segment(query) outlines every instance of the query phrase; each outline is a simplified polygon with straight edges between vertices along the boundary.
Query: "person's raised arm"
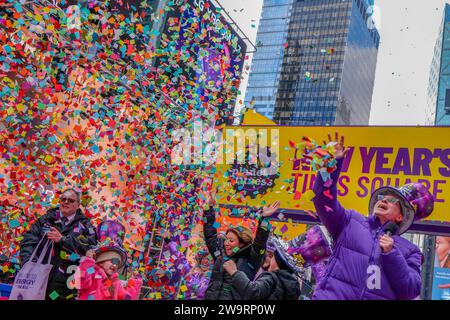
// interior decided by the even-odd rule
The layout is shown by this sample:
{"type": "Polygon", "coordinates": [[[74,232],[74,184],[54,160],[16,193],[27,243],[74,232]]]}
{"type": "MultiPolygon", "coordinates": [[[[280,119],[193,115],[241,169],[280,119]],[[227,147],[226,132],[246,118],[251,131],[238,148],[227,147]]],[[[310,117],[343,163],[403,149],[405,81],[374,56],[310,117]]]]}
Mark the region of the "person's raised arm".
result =
{"type": "Polygon", "coordinates": [[[215,261],[219,254],[217,250],[218,245],[217,230],[214,225],[215,221],[215,212],[214,208],[216,201],[215,202],[216,193],[215,189],[211,191],[206,193],[206,199],[203,213],[204,219],[203,231],[204,235],[204,239],[209,252],[213,257],[215,261]]]}
{"type": "Polygon", "coordinates": [[[78,289],[88,289],[92,286],[94,278],[97,274],[95,268],[95,254],[94,250],[88,250],[85,256],[81,258],[80,263],[78,267],[79,281],[78,289]]]}
{"type": "Polygon", "coordinates": [[[340,204],[337,198],[337,185],[342,164],[345,156],[348,150],[344,146],[344,136],[342,136],[340,140],[337,132],[335,135],[335,141],[332,141],[331,135],[328,135],[329,143],[334,144],[334,156],[337,161],[337,168],[330,176],[331,181],[324,181],[319,171],[318,170],[313,191],[315,194],[313,201],[318,215],[321,221],[330,233],[334,240],[337,238],[350,217],[345,212],[344,208],[340,204]]]}
{"type": "Polygon", "coordinates": [[[280,202],[277,201],[272,204],[267,205],[261,209],[261,214],[254,241],[251,250],[251,258],[250,262],[253,267],[257,269],[261,264],[265,254],[266,248],[266,244],[270,234],[270,230],[269,217],[276,213],[280,206],[280,202]]]}

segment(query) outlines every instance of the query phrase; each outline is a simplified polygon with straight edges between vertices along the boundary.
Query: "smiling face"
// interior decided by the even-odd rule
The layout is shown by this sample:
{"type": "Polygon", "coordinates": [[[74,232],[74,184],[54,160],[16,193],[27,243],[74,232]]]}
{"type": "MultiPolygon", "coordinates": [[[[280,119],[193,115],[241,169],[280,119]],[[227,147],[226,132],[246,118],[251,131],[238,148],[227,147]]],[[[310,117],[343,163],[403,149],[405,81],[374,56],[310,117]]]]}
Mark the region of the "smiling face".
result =
{"type": "Polygon", "coordinates": [[[111,260],[107,260],[98,264],[102,267],[102,268],[109,277],[113,275],[117,270],[118,266],[118,263],[115,261],[111,260]]]}
{"type": "Polygon", "coordinates": [[[382,225],[388,221],[394,222],[398,224],[403,221],[403,216],[399,198],[393,195],[389,194],[387,195],[380,196],[380,199],[376,203],[373,210],[373,214],[379,218],[382,225]]]}
{"type": "Polygon", "coordinates": [[[229,231],[226,235],[226,238],[224,243],[225,251],[225,252],[227,256],[231,256],[237,250],[234,248],[241,248],[243,245],[240,241],[238,236],[233,232],[229,231]]]}
{"type": "Polygon", "coordinates": [[[63,215],[67,217],[75,213],[79,207],[80,205],[77,195],[74,191],[70,190],[68,190],[63,193],[60,198],[60,210],[63,215]]]}

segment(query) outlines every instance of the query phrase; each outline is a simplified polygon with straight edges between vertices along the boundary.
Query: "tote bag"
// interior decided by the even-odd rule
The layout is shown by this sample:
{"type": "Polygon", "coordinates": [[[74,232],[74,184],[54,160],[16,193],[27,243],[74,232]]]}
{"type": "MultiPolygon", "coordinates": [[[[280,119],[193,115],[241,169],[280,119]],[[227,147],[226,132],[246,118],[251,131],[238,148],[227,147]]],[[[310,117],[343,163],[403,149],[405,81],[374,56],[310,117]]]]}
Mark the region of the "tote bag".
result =
{"type": "Polygon", "coordinates": [[[53,266],[51,263],[51,259],[53,247],[53,241],[47,240],[36,262],[34,262],[38,249],[46,236],[45,234],[33,252],[31,258],[23,266],[16,276],[9,299],[12,300],[45,300],[49,274],[53,266]],[[47,252],[48,254],[46,264],[43,263],[47,252]]]}

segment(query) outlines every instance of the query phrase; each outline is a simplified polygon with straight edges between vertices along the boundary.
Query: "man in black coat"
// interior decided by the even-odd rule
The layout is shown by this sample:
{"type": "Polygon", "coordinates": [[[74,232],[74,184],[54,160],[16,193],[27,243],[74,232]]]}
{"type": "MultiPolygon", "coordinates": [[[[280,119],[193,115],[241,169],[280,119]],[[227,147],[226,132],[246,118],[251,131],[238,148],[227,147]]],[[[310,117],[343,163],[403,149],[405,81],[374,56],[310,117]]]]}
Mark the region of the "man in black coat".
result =
{"type": "MultiPolygon", "coordinates": [[[[67,189],[61,194],[60,201],[60,206],[49,210],[34,223],[28,232],[24,233],[23,238],[20,244],[20,257],[22,266],[29,260],[40,240],[44,235],[50,240],[54,242],[54,247],[52,255],[51,263],[53,267],[50,273],[47,288],[46,299],[59,300],[72,299],[76,297],[76,290],[71,286],[69,278],[75,271],[81,256],[85,255],[86,251],[95,246],[97,242],[95,229],[91,224],[88,218],[84,215],[80,209],[81,195],[73,189],[67,189]]],[[[39,252],[45,246],[41,245],[39,252]]],[[[39,256],[40,252],[36,254],[39,256]]]]}

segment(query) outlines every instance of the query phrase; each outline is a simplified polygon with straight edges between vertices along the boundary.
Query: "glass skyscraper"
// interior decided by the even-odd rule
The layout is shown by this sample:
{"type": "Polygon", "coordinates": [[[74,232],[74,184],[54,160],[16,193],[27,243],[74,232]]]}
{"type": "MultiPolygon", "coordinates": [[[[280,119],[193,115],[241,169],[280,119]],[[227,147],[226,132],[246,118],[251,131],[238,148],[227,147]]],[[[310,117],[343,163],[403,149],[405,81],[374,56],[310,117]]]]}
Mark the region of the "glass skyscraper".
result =
{"type": "Polygon", "coordinates": [[[358,0],[320,0],[270,1],[265,0],[261,22],[257,38],[258,49],[253,62],[246,97],[246,103],[253,103],[256,110],[281,124],[288,125],[331,125],[368,124],[371,104],[378,50],[380,38],[370,19],[372,1],[358,0]]]}
{"type": "Polygon", "coordinates": [[[443,20],[435,47],[430,73],[428,90],[426,119],[428,125],[450,125],[450,4],[445,5],[443,20]]]}
{"type": "Polygon", "coordinates": [[[276,101],[279,79],[285,51],[285,45],[287,37],[293,0],[264,0],[261,19],[259,24],[257,36],[257,50],[253,57],[251,71],[247,88],[246,97],[245,101],[246,105],[254,105],[254,109],[260,113],[272,119],[276,101]]]}

